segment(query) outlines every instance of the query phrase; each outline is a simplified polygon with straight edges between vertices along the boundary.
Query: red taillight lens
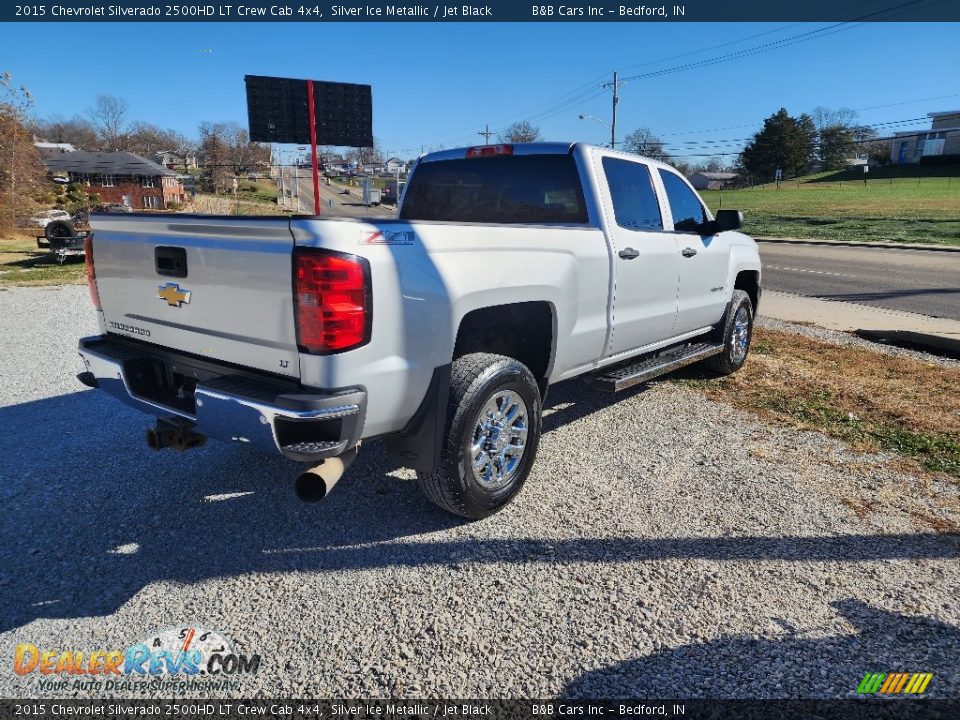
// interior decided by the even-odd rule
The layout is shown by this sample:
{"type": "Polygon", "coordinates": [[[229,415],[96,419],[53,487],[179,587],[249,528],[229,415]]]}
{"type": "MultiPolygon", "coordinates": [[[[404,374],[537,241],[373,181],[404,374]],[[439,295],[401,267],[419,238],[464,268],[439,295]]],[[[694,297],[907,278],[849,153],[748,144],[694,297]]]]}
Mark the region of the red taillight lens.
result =
{"type": "Polygon", "coordinates": [[[93,251],[93,233],[87,235],[84,245],[85,253],[85,269],[88,286],[91,299],[96,309],[100,311],[101,307],[96,278],[93,251]]]}
{"type": "Polygon", "coordinates": [[[499,144],[497,145],[491,145],[471,147],[467,151],[466,158],[471,158],[502,155],[513,155],[513,146],[508,144],[499,144]]]}
{"type": "Polygon", "coordinates": [[[294,281],[298,344],[304,351],[312,353],[335,353],[356,347],[369,341],[371,311],[368,264],[365,259],[356,256],[297,248],[294,255],[294,281]]]}

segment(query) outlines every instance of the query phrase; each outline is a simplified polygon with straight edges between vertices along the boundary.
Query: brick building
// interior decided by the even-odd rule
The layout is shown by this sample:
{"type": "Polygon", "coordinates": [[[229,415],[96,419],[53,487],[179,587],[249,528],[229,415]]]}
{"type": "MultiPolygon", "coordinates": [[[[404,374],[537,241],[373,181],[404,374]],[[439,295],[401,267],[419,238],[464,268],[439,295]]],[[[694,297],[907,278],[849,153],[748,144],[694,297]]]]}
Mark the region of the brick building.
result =
{"type": "Polygon", "coordinates": [[[136,210],[166,208],[168,203],[183,203],[186,199],[185,192],[175,172],[149,160],[129,152],[97,152],[76,151],[59,153],[42,159],[52,175],[68,175],[70,182],[87,186],[88,192],[99,194],[102,203],[123,204],[136,210]]]}

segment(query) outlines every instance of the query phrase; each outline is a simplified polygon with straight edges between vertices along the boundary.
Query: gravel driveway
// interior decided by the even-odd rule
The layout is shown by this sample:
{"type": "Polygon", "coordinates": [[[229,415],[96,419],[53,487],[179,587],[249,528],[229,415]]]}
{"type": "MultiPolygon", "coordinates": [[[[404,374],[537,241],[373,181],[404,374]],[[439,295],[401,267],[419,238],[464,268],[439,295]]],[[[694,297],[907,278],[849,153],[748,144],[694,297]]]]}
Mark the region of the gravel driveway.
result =
{"type": "Polygon", "coordinates": [[[933,672],[927,695],[960,696],[960,536],[936,531],[931,516],[959,518],[957,484],[904,475],[888,457],[860,455],[821,435],[774,427],[666,381],[615,398],[592,392],[576,381],[551,389],[538,462],[520,498],[500,515],[472,525],[450,518],[421,499],[408,471],[391,469],[379,442],[368,446],[326,502],[307,506],[291,490],[297,465],[215,442],[183,455],[149,452],[143,438],[148,418],[76,383],[76,338],[96,331],[86,290],[78,287],[0,290],[0,498],[6,510],[0,532],[0,697],[37,696],[37,674],[20,678],[9,671],[17,642],[67,650],[124,647],[157,629],[192,622],[224,632],[242,651],[263,656],[258,674],[242,678],[242,695],[462,697],[556,696],[751,697],[851,697],[866,672],[933,672]]]}

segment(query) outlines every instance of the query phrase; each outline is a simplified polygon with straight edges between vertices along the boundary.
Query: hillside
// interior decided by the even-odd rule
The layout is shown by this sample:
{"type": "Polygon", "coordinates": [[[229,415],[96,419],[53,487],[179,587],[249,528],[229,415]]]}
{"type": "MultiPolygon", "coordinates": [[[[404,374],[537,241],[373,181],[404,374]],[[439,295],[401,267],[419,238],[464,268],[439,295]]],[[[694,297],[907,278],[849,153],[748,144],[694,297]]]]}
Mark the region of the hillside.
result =
{"type": "Polygon", "coordinates": [[[745,212],[745,232],[757,236],[789,237],[854,241],[873,241],[960,244],[960,165],[947,166],[890,166],[871,168],[865,183],[862,169],[853,168],[846,171],[816,174],[782,182],[778,190],[774,183],[741,190],[706,191],[701,194],[713,211],[721,208],[738,209],[745,212]]]}

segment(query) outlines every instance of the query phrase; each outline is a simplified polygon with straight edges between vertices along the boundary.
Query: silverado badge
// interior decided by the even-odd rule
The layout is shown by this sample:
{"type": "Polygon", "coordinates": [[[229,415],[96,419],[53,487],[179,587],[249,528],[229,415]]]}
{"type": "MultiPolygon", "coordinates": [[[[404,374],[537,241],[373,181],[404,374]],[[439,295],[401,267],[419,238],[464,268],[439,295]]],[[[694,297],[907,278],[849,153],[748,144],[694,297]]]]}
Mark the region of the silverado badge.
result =
{"type": "Polygon", "coordinates": [[[169,306],[178,307],[185,303],[189,304],[191,295],[191,291],[180,288],[177,283],[167,283],[158,287],[158,297],[165,300],[169,306]]]}

